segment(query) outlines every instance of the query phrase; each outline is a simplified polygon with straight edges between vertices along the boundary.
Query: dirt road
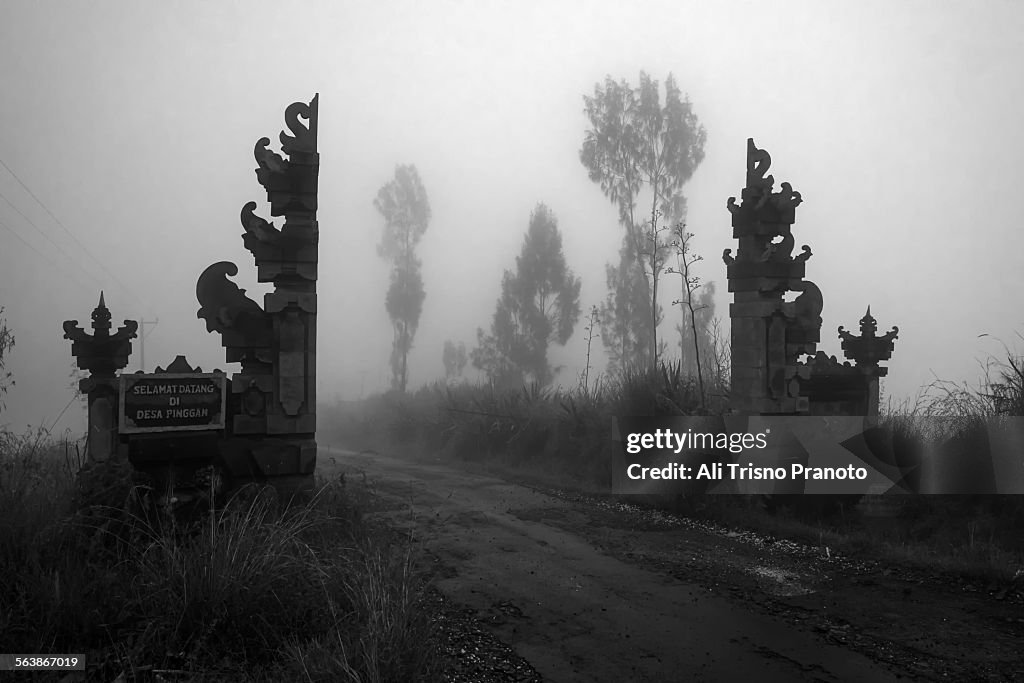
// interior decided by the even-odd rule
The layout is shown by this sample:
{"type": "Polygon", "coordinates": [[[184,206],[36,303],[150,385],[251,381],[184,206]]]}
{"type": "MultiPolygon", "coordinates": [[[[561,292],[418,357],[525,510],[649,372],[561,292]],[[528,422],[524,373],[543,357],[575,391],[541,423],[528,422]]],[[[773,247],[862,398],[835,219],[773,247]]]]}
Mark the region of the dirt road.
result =
{"type": "Polygon", "coordinates": [[[1013,680],[1024,624],[1012,621],[1020,607],[976,624],[989,650],[961,641],[965,655],[959,658],[928,625],[908,621],[926,612],[945,623],[943,602],[932,600],[919,583],[831,557],[809,557],[807,550],[781,542],[767,544],[738,533],[705,529],[674,518],[595,499],[587,500],[455,469],[451,464],[405,460],[378,454],[361,454],[321,447],[319,472],[366,478],[389,507],[392,522],[411,527],[438,568],[438,586],[450,600],[467,606],[494,634],[527,660],[548,681],[790,681],[1013,680]],[[908,593],[892,582],[911,581],[922,600],[908,601],[908,593]],[[987,662],[987,670],[967,662],[969,649],[987,662]]]}

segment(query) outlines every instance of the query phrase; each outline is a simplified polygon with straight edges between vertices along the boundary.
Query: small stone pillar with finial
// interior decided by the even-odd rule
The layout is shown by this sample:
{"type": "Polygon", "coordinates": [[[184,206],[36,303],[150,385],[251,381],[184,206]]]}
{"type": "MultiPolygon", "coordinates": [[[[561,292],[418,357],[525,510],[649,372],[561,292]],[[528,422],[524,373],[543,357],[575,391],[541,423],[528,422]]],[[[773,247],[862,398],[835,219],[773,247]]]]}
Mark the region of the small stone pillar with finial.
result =
{"type": "Polygon", "coordinates": [[[894,326],[891,331],[881,336],[877,336],[877,322],[871,315],[870,306],[868,306],[865,316],[859,321],[861,333],[858,337],[850,333],[841,325],[838,330],[843,353],[867,379],[867,416],[879,416],[879,379],[887,375],[888,368],[878,366],[880,362],[890,360],[894,349],[894,340],[898,337],[899,328],[894,326]]]}
{"type": "Polygon", "coordinates": [[[104,301],[104,296],[101,291],[98,305],[91,314],[93,333],[89,334],[79,326],[77,320],[63,321],[64,338],[72,341],[72,353],[75,357],[79,368],[89,371],[91,375],[79,381],[79,390],[88,396],[88,434],[87,447],[90,458],[94,461],[104,461],[115,456],[118,450],[117,426],[118,422],[118,394],[119,380],[115,373],[127,366],[131,350],[131,340],[137,336],[138,321],[125,320],[123,326],[111,335],[111,314],[104,301]]]}

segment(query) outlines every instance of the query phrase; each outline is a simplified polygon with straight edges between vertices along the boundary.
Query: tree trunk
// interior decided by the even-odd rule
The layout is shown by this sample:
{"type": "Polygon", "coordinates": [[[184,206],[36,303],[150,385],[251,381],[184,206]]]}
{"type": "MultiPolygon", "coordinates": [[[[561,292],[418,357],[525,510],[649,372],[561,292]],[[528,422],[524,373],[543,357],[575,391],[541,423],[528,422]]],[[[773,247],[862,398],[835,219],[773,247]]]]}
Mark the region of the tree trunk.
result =
{"type": "Polygon", "coordinates": [[[404,321],[402,327],[402,335],[401,339],[402,347],[401,387],[401,392],[405,394],[407,385],[407,358],[410,345],[408,331],[408,322],[404,321]]]}

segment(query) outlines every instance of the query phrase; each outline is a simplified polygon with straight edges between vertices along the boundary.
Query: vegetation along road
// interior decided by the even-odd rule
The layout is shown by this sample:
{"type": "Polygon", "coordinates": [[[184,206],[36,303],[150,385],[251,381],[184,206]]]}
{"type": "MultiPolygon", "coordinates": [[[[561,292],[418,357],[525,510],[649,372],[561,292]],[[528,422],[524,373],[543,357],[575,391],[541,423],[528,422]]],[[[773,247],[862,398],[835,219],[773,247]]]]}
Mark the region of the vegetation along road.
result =
{"type": "Polygon", "coordinates": [[[462,605],[549,681],[736,681],[756,674],[760,681],[1022,680],[1024,672],[1018,645],[1024,641],[1024,615],[1019,594],[999,587],[966,585],[909,569],[840,557],[830,551],[734,531],[594,497],[512,482],[452,464],[323,448],[320,467],[327,476],[365,477],[393,524],[409,528],[424,556],[420,560],[432,563],[437,587],[453,602],[462,605]]]}

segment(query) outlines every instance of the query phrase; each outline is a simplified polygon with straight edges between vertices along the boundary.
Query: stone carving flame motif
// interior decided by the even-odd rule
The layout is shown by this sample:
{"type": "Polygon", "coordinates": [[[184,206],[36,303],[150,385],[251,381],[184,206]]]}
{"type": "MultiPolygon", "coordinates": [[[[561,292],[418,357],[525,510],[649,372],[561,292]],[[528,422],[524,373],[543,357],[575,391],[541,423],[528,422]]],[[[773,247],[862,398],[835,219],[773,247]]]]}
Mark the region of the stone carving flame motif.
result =
{"type": "Polygon", "coordinates": [[[241,211],[240,218],[242,224],[246,235],[250,235],[259,241],[272,244],[277,242],[280,238],[281,232],[275,227],[273,223],[269,222],[255,214],[256,202],[250,201],[244,205],[241,211]]]}
{"type": "Polygon", "coordinates": [[[269,149],[270,139],[265,137],[258,139],[254,149],[254,156],[258,165],[256,170],[258,181],[265,187],[282,184],[281,179],[287,179],[288,164],[280,155],[269,149]]]}
{"type": "Polygon", "coordinates": [[[245,296],[245,291],[227,278],[238,274],[238,267],[232,262],[219,262],[206,268],[198,280],[196,288],[196,295],[201,307],[196,316],[205,320],[208,333],[215,331],[222,334],[230,329],[240,329],[250,326],[252,317],[261,317],[265,315],[258,303],[245,296]]]}
{"type": "Polygon", "coordinates": [[[257,163],[256,175],[259,182],[266,190],[271,204],[271,216],[282,216],[294,211],[315,211],[317,199],[317,174],[319,162],[317,150],[318,94],[308,103],[297,102],[290,105],[285,111],[285,122],[292,134],[282,131],[279,136],[282,151],[288,155],[288,160],[269,149],[270,139],[265,137],[259,139],[254,148],[254,156],[257,163]]]}
{"type": "Polygon", "coordinates": [[[285,123],[294,135],[289,135],[282,130],[279,137],[283,151],[290,156],[296,153],[315,154],[317,150],[318,104],[318,96],[316,95],[310,103],[296,102],[290,105],[285,112],[285,123]],[[307,123],[303,124],[299,117],[306,119],[307,123]]]}

